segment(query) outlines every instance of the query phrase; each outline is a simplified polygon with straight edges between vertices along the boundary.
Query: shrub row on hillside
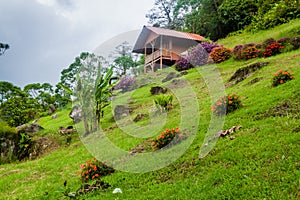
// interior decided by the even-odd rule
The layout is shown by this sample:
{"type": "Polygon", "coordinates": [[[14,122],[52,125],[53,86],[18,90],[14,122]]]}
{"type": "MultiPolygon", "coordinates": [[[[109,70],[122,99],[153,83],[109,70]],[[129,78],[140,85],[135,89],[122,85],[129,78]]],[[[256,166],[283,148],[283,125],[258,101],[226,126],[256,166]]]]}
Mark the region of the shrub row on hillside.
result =
{"type": "Polygon", "coordinates": [[[300,46],[300,40],[299,36],[294,38],[282,38],[278,40],[276,40],[272,38],[270,38],[261,43],[257,44],[253,43],[245,44],[239,44],[234,47],[233,52],[234,58],[237,60],[246,60],[259,57],[268,57],[298,49],[300,46]]]}

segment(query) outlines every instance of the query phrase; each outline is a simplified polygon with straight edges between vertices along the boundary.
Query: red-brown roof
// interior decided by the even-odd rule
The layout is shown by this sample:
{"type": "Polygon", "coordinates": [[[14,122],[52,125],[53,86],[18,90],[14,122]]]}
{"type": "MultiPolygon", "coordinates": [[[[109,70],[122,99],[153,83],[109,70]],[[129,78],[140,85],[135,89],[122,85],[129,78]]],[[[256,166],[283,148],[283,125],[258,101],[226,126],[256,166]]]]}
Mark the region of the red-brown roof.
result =
{"type": "Polygon", "coordinates": [[[144,26],[141,33],[140,33],[133,49],[133,52],[138,53],[143,53],[144,51],[145,44],[150,34],[153,33],[157,35],[156,37],[162,36],[166,36],[171,37],[182,39],[191,40],[198,42],[205,40],[205,38],[199,35],[192,33],[183,32],[167,29],[155,27],[148,26],[144,26]]]}
{"type": "Polygon", "coordinates": [[[183,32],[167,29],[155,27],[147,26],[145,27],[150,30],[159,35],[162,35],[174,37],[186,39],[198,41],[202,41],[206,39],[205,38],[197,34],[184,32],[183,32]]]}

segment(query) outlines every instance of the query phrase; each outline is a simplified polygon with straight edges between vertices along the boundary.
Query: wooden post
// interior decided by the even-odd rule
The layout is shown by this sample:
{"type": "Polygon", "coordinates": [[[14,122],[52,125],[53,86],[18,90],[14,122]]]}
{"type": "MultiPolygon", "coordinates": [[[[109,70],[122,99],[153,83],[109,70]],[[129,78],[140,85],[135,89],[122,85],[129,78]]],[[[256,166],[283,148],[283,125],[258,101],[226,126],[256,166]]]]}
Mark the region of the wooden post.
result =
{"type": "Polygon", "coordinates": [[[163,55],[163,48],[162,44],[163,40],[163,36],[160,36],[160,68],[162,71],[162,67],[163,55]]]}
{"type": "Polygon", "coordinates": [[[154,72],[154,53],[153,55],[154,52],[155,40],[151,42],[152,48],[152,53],[151,51],[152,57],[152,65],[151,63],[152,72],[154,72]]]}
{"type": "Polygon", "coordinates": [[[146,67],[147,62],[146,64],[147,50],[147,44],[145,44],[144,51],[145,60],[144,63],[144,73],[146,73],[147,72],[146,67]]]}

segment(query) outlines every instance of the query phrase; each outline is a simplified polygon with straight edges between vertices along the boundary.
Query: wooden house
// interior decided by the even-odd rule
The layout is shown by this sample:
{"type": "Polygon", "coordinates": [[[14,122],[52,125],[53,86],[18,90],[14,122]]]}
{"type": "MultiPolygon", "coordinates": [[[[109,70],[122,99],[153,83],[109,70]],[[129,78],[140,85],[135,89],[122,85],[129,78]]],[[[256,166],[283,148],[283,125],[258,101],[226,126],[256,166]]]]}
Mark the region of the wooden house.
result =
{"type": "Polygon", "coordinates": [[[180,54],[186,51],[191,47],[206,39],[201,36],[196,34],[183,32],[161,28],[154,27],[148,26],[144,26],[134,46],[133,51],[135,53],[145,54],[145,60],[144,71],[147,72],[148,70],[155,71],[159,68],[162,69],[164,64],[169,66],[174,64],[179,58],[180,54]]]}

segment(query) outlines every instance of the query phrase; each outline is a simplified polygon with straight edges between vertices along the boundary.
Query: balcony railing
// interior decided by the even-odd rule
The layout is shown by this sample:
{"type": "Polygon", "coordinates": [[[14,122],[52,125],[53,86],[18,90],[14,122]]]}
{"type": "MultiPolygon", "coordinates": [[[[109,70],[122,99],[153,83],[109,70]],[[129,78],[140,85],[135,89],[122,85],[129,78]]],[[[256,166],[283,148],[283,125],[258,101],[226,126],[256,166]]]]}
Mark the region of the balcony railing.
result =
{"type": "Polygon", "coordinates": [[[153,62],[157,62],[160,58],[162,53],[162,59],[175,60],[175,61],[179,59],[179,58],[178,54],[175,53],[170,50],[164,49],[163,49],[161,53],[161,50],[158,50],[149,55],[148,54],[145,58],[145,64],[147,64],[153,61],[153,62]]]}

